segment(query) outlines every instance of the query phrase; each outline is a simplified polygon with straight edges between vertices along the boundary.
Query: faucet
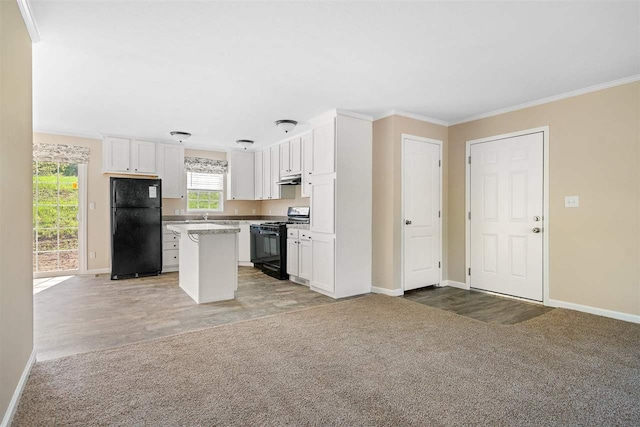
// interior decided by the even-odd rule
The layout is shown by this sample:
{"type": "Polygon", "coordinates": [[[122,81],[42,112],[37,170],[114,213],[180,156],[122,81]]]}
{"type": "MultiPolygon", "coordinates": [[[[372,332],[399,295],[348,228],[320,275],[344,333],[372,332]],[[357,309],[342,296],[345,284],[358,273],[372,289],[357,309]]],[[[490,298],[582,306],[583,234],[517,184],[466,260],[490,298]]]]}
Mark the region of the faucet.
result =
{"type": "Polygon", "coordinates": [[[204,213],[202,216],[205,221],[208,219],[209,213],[204,213]]]}

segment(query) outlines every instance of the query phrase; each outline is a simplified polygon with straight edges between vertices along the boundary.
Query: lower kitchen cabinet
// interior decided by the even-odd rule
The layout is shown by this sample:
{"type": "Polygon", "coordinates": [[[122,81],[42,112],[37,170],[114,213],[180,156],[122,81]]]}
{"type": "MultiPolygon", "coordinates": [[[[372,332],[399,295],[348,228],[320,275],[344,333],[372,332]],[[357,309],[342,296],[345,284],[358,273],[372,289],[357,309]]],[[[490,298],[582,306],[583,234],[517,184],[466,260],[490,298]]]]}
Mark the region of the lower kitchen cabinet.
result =
{"type": "Polygon", "coordinates": [[[239,227],[241,231],[238,235],[238,261],[239,265],[244,266],[254,266],[251,262],[251,252],[250,245],[251,247],[250,239],[251,241],[250,230],[250,223],[240,223],[239,227]]]}
{"type": "Polygon", "coordinates": [[[296,238],[287,238],[287,272],[290,276],[294,276],[299,277],[299,240],[296,238]]]}
{"type": "Polygon", "coordinates": [[[311,250],[312,260],[311,283],[311,287],[329,293],[333,293],[335,288],[335,238],[333,234],[317,233],[311,233],[311,250]]]}
{"type": "Polygon", "coordinates": [[[179,242],[180,238],[177,234],[163,226],[163,241],[162,264],[162,272],[171,272],[178,271],[179,267],[179,242]]]}
{"type": "Polygon", "coordinates": [[[311,280],[312,263],[311,238],[311,234],[308,230],[288,229],[287,234],[287,274],[296,277],[307,280],[311,280]]]}
{"type": "Polygon", "coordinates": [[[311,280],[312,272],[312,263],[311,240],[301,238],[299,241],[299,277],[307,280],[311,280]]]}

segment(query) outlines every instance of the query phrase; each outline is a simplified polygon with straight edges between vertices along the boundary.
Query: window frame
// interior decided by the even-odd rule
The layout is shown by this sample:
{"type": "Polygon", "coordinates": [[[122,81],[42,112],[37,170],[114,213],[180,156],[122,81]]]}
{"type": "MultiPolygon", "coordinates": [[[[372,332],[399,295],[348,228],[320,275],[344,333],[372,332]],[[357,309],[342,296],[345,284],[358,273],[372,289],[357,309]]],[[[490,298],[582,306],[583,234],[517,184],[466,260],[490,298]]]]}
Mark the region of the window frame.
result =
{"type": "Polygon", "coordinates": [[[211,175],[221,175],[222,179],[222,189],[218,190],[208,190],[192,188],[190,189],[188,185],[189,180],[188,177],[189,172],[185,172],[185,181],[186,203],[186,213],[200,213],[211,212],[220,213],[224,212],[225,187],[226,181],[226,174],[219,174],[211,173],[211,175]],[[196,192],[219,193],[219,205],[218,209],[211,209],[189,208],[189,194],[191,191],[196,192]]]}

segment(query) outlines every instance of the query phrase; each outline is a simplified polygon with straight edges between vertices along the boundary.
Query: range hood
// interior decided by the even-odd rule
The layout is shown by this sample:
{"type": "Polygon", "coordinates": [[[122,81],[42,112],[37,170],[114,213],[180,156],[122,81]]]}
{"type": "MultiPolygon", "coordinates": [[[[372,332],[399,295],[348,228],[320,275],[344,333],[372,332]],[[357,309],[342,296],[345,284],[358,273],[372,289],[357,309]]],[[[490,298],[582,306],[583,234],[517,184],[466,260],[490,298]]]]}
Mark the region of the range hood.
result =
{"type": "Polygon", "coordinates": [[[282,179],[275,184],[279,185],[301,185],[301,175],[292,175],[288,176],[285,176],[281,178],[282,179]]]}

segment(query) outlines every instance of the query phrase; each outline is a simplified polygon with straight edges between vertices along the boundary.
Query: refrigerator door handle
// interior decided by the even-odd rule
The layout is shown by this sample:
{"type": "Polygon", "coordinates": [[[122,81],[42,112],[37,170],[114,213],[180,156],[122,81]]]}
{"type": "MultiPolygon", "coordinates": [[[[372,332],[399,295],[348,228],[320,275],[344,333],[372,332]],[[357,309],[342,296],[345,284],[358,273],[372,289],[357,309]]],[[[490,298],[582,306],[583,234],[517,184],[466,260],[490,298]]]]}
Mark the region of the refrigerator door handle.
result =
{"type": "Polygon", "coordinates": [[[116,211],[114,210],[112,215],[113,219],[112,230],[112,234],[115,235],[117,230],[117,224],[116,215],[116,211]]]}

